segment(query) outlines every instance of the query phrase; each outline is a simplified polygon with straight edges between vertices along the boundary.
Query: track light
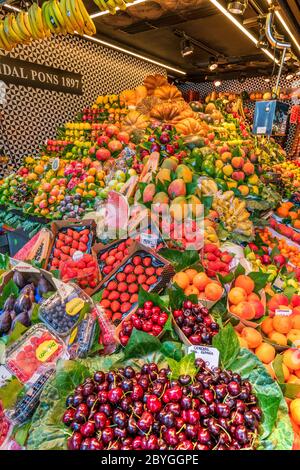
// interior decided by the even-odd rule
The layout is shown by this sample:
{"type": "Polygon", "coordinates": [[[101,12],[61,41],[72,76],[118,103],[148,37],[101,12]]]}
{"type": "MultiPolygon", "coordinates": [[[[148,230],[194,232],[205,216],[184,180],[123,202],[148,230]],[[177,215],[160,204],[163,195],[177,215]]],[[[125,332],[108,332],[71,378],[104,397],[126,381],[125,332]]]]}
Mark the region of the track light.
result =
{"type": "Polygon", "coordinates": [[[213,59],[210,59],[208,67],[210,71],[213,71],[217,69],[218,67],[218,62],[216,61],[212,58],[213,59]]]}
{"type": "Polygon", "coordinates": [[[194,52],[194,47],[190,40],[186,37],[184,37],[184,38],[181,42],[181,53],[182,57],[185,57],[193,54],[194,52]]]}
{"type": "Polygon", "coordinates": [[[221,80],[216,80],[213,82],[215,87],[217,87],[221,86],[222,82],[221,80]]]}
{"type": "Polygon", "coordinates": [[[286,80],[289,81],[293,79],[294,78],[294,74],[291,73],[286,76],[286,80]]]}
{"type": "Polygon", "coordinates": [[[236,1],[230,1],[227,6],[228,11],[232,14],[239,15],[243,15],[246,9],[248,4],[248,0],[240,0],[236,1]]]}

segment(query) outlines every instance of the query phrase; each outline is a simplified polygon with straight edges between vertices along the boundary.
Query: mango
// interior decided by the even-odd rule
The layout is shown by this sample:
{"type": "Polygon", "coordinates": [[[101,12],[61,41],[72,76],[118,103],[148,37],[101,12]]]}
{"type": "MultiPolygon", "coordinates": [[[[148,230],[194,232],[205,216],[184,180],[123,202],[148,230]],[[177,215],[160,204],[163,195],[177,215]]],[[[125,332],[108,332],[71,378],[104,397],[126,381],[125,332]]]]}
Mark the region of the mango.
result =
{"type": "Polygon", "coordinates": [[[237,169],[241,169],[243,167],[244,163],[245,163],[243,158],[241,157],[233,157],[231,161],[231,166],[232,164],[233,168],[237,169]]]}
{"type": "Polygon", "coordinates": [[[163,192],[160,192],[156,194],[153,199],[152,204],[153,211],[156,213],[166,213],[168,210],[169,198],[167,194],[163,192]]]}
{"type": "Polygon", "coordinates": [[[186,199],[182,196],[180,196],[175,198],[172,202],[170,206],[170,214],[175,220],[180,221],[184,220],[187,217],[188,213],[188,207],[186,199]]]}
{"type": "Polygon", "coordinates": [[[197,218],[199,218],[203,213],[203,206],[200,199],[193,195],[191,195],[188,199],[189,208],[191,215],[197,218]]]}
{"type": "Polygon", "coordinates": [[[231,176],[233,172],[233,169],[231,165],[229,164],[228,164],[224,166],[223,169],[223,173],[227,176],[231,176]]]}
{"type": "Polygon", "coordinates": [[[251,176],[248,179],[249,184],[253,185],[257,185],[257,184],[259,181],[259,179],[257,175],[255,174],[251,176]]]}
{"type": "Polygon", "coordinates": [[[254,174],[255,169],[254,165],[250,162],[248,162],[244,164],[243,169],[243,170],[246,175],[250,175],[254,174]]]}
{"type": "Polygon", "coordinates": [[[156,181],[161,181],[163,183],[169,181],[171,181],[171,174],[170,169],[166,168],[163,168],[162,170],[161,168],[156,177],[156,181]]]}
{"type": "Polygon", "coordinates": [[[171,182],[168,189],[168,193],[170,198],[173,199],[179,196],[185,196],[186,194],[186,185],[183,179],[175,179],[175,180],[171,182]]]}
{"type": "Polygon", "coordinates": [[[175,157],[171,157],[164,160],[161,166],[161,169],[168,169],[174,171],[175,171],[178,165],[178,161],[175,157]]]}
{"type": "Polygon", "coordinates": [[[245,174],[241,171],[235,171],[237,172],[233,172],[231,176],[232,178],[233,179],[237,181],[243,181],[245,178],[245,174]]]}
{"type": "Polygon", "coordinates": [[[190,168],[183,164],[181,164],[177,167],[176,172],[176,176],[179,178],[184,179],[182,180],[186,183],[188,183],[192,182],[193,177],[193,173],[190,169],[190,168]]]}
{"type": "Polygon", "coordinates": [[[247,196],[249,194],[249,190],[248,186],[244,185],[240,185],[238,188],[240,192],[243,196],[247,196]]]}
{"type": "Polygon", "coordinates": [[[156,187],[154,183],[149,183],[144,190],[143,195],[143,202],[146,203],[152,202],[156,191],[156,187]]]}

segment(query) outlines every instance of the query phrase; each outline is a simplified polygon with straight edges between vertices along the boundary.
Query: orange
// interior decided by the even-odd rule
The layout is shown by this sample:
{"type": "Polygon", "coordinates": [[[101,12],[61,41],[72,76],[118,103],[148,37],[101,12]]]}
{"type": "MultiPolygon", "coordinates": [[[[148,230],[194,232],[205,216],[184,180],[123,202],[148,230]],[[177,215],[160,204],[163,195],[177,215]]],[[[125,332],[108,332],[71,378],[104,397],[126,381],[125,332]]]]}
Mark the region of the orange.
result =
{"type": "Polygon", "coordinates": [[[293,349],[291,348],[283,352],[283,363],[291,370],[299,370],[300,368],[300,351],[297,349],[293,349]]]}
{"type": "Polygon", "coordinates": [[[268,335],[269,334],[273,331],[273,319],[269,317],[268,316],[261,324],[261,328],[264,334],[268,335]]]}
{"type": "Polygon", "coordinates": [[[189,278],[185,272],[177,272],[173,278],[173,282],[177,284],[180,288],[184,290],[188,287],[190,283],[190,279],[189,278]]]}
{"type": "Polygon", "coordinates": [[[234,285],[236,286],[234,287],[239,287],[245,290],[248,296],[249,295],[253,292],[255,286],[254,282],[249,276],[245,275],[239,275],[236,279],[234,285]]]}
{"type": "Polygon", "coordinates": [[[287,344],[287,340],[286,336],[282,334],[275,331],[272,331],[268,336],[271,341],[277,344],[282,346],[286,346],[287,344]]]}
{"type": "Polygon", "coordinates": [[[257,348],[262,342],[262,335],[255,329],[250,327],[246,327],[242,330],[241,334],[242,338],[244,338],[251,349],[257,348]]]}
{"type": "Polygon", "coordinates": [[[94,183],[95,179],[94,176],[87,176],[85,180],[85,182],[90,183],[94,183]]]}
{"type": "Polygon", "coordinates": [[[210,300],[211,301],[216,301],[220,299],[222,297],[223,291],[222,287],[219,284],[211,282],[210,283],[206,285],[205,290],[204,289],[206,299],[210,300]]]}
{"type": "Polygon", "coordinates": [[[199,291],[204,291],[210,280],[206,274],[207,273],[201,272],[199,273],[197,273],[193,279],[193,285],[199,289],[199,291]]]}
{"type": "Polygon", "coordinates": [[[185,273],[188,277],[191,283],[192,281],[193,283],[193,279],[198,273],[199,272],[195,270],[190,268],[185,271],[185,273]]]}
{"type": "Polygon", "coordinates": [[[264,364],[265,367],[270,376],[274,379],[275,379],[275,373],[271,364],[264,364]]]}
{"type": "Polygon", "coordinates": [[[193,286],[188,286],[184,291],[184,292],[186,296],[193,295],[199,295],[199,291],[196,287],[192,285],[193,286]]]}
{"type": "Polygon", "coordinates": [[[90,168],[87,173],[89,174],[87,175],[94,176],[95,176],[97,171],[96,168],[90,168]]]}
{"type": "Polygon", "coordinates": [[[263,342],[262,344],[258,346],[255,350],[255,353],[260,360],[264,363],[267,364],[273,361],[275,357],[276,353],[275,348],[271,345],[267,343],[263,342]]]}
{"type": "Polygon", "coordinates": [[[278,332],[284,334],[286,334],[291,330],[292,326],[292,322],[291,318],[286,316],[282,316],[278,315],[273,318],[273,328],[278,332]]]}
{"type": "Polygon", "coordinates": [[[290,404],[290,411],[292,418],[297,425],[300,425],[300,398],[295,398],[290,404]]]}
{"type": "Polygon", "coordinates": [[[247,295],[246,291],[242,288],[238,287],[235,287],[231,289],[228,295],[228,299],[232,304],[237,305],[241,302],[246,301],[247,297],[247,295]]]}

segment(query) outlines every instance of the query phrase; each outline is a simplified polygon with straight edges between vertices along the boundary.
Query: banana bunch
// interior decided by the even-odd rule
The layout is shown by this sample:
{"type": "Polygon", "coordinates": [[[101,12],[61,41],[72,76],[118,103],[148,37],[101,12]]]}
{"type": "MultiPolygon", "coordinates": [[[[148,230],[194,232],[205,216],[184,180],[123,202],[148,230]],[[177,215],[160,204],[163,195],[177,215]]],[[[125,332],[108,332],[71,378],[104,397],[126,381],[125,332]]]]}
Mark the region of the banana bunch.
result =
{"type": "Polygon", "coordinates": [[[210,179],[202,179],[200,183],[201,194],[204,196],[210,196],[215,195],[218,191],[218,187],[214,180],[210,179]]]}
{"type": "Polygon", "coordinates": [[[94,23],[88,13],[82,0],[59,0],[48,0],[42,4],[42,10],[44,23],[47,25],[52,34],[73,34],[77,33],[81,35],[86,34],[93,35],[97,32],[94,23]]]}
{"type": "Polygon", "coordinates": [[[223,223],[226,230],[230,232],[233,232],[248,236],[252,235],[253,231],[253,223],[249,220],[250,214],[246,208],[246,202],[239,199],[235,197],[233,191],[227,191],[222,194],[219,193],[215,194],[214,199],[212,204],[212,208],[218,212],[220,218],[223,223]]]}
{"type": "Polygon", "coordinates": [[[5,16],[4,20],[0,21],[0,48],[9,51],[19,44],[28,44],[33,39],[43,39],[50,36],[50,32],[44,25],[42,17],[42,9],[35,3],[29,8],[28,12],[21,11],[16,15],[11,13],[5,16]]]}
{"type": "Polygon", "coordinates": [[[121,10],[125,10],[127,7],[127,3],[131,3],[134,1],[132,0],[94,0],[95,4],[99,7],[100,11],[104,11],[108,10],[111,14],[116,14],[117,8],[121,10]]]}

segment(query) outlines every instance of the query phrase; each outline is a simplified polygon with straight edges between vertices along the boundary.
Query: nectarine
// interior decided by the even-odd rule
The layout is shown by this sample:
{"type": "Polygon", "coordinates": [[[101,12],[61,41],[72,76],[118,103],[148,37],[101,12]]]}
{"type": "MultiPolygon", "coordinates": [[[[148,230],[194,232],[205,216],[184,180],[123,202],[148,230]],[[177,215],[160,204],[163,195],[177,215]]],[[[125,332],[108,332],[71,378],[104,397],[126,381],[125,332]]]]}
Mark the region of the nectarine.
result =
{"type": "Polygon", "coordinates": [[[247,299],[247,295],[246,291],[242,288],[238,287],[234,287],[229,291],[228,298],[229,302],[235,305],[237,305],[241,302],[245,302],[247,299]]]}

